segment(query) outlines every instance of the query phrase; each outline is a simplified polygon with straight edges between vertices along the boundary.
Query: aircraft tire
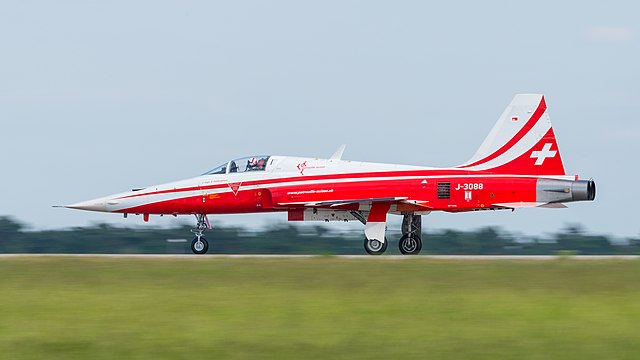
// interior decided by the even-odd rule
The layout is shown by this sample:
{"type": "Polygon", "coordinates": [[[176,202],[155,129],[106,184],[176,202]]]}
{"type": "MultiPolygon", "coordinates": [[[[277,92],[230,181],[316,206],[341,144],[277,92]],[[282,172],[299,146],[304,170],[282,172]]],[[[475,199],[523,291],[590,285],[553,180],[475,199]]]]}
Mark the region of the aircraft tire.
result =
{"type": "Polygon", "coordinates": [[[366,252],[370,255],[380,255],[384,253],[386,251],[388,243],[388,242],[385,236],[385,240],[384,243],[380,242],[379,240],[373,239],[370,240],[365,238],[364,241],[364,247],[366,252]]]}
{"type": "Polygon", "coordinates": [[[416,255],[420,253],[422,246],[422,242],[420,236],[414,234],[413,236],[409,237],[409,234],[404,234],[401,238],[399,242],[399,248],[400,252],[404,255],[416,255]]]}
{"type": "Polygon", "coordinates": [[[208,250],[209,246],[207,240],[203,237],[199,237],[201,238],[195,237],[197,238],[194,238],[191,244],[191,249],[194,254],[199,254],[197,255],[205,254],[208,250]]]}

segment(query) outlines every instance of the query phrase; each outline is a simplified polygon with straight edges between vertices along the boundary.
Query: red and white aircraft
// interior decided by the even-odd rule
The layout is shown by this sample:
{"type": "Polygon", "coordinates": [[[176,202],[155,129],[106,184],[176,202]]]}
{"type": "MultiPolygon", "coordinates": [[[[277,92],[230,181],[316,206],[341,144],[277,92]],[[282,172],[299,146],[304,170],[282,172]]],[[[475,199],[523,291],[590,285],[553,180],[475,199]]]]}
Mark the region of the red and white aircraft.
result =
{"type": "Polygon", "coordinates": [[[206,254],[209,244],[203,236],[204,230],[211,227],[206,215],[213,214],[272,212],[287,212],[289,221],[343,221],[356,220],[365,224],[364,248],[370,254],[384,254],[388,243],[385,237],[386,221],[388,213],[404,216],[399,247],[402,254],[418,254],[421,249],[421,216],[434,211],[458,212],[536,207],[560,208],[565,202],[594,200],[596,188],[593,180],[578,180],[578,175],[566,175],[543,95],[524,94],[515,96],[473,157],[462,165],[445,168],[372,163],[341,160],[344,144],[328,159],[275,156],[252,156],[231,160],[195,178],[149,187],[65,206],[73,209],[143,215],[146,222],[151,214],[170,215],[194,214],[197,219],[196,236],[190,247],[195,254],[206,254]]]}

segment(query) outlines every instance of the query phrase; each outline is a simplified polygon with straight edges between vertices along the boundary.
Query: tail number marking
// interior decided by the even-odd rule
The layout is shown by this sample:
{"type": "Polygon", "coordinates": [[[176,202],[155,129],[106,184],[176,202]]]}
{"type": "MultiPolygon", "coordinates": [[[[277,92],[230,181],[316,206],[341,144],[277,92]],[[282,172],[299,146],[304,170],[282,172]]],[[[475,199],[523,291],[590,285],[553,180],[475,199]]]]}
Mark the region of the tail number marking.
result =
{"type": "Polygon", "coordinates": [[[461,183],[463,184],[458,184],[455,190],[482,190],[484,186],[483,183],[461,183]]]}

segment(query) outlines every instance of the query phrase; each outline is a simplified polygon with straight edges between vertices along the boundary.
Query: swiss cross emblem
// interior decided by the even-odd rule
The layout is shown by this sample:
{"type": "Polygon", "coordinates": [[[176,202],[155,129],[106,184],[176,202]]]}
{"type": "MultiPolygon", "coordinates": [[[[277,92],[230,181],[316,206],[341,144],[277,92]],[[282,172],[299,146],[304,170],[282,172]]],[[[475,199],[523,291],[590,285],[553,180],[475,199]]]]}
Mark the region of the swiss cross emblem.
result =
{"type": "Polygon", "coordinates": [[[538,151],[532,151],[530,158],[536,158],[536,162],[533,164],[538,166],[543,164],[547,157],[548,158],[553,158],[556,156],[557,152],[556,150],[551,151],[550,148],[551,150],[552,143],[545,143],[542,149],[538,151]]]}

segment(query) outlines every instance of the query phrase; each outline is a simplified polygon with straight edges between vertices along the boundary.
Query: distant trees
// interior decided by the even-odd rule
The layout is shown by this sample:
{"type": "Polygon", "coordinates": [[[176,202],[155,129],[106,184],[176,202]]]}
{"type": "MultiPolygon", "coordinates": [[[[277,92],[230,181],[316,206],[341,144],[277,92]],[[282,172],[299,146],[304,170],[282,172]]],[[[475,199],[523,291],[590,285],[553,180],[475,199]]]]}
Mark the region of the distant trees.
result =
{"type": "MultiPolygon", "coordinates": [[[[191,239],[189,226],[167,229],[153,228],[126,228],[103,224],[94,226],[61,230],[27,231],[23,225],[8,217],[0,217],[0,253],[184,253],[190,253],[189,246],[191,239]]],[[[423,254],[477,254],[516,255],[572,253],[577,254],[640,254],[640,239],[636,238],[614,242],[606,236],[588,234],[578,225],[571,225],[558,233],[545,237],[523,237],[492,227],[481,228],[473,231],[443,230],[423,234],[423,254]]],[[[217,227],[208,232],[210,243],[210,253],[229,254],[364,254],[361,237],[348,237],[332,232],[330,228],[321,225],[303,228],[286,223],[275,225],[264,230],[252,231],[239,227],[217,227]]],[[[387,250],[388,254],[397,254],[397,239],[389,236],[391,243],[387,250]]]]}

